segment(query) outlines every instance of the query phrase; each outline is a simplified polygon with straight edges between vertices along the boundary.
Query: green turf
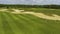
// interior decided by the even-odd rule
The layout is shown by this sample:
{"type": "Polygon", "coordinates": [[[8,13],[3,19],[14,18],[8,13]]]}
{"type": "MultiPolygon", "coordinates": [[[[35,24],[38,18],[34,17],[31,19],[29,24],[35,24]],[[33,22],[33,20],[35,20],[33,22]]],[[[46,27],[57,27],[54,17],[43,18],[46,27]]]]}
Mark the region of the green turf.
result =
{"type": "MultiPolygon", "coordinates": [[[[7,12],[0,12],[0,34],[60,34],[60,21],[56,20],[50,20],[39,18],[33,15],[29,14],[14,14],[7,12]]],[[[53,10],[42,8],[28,8],[30,9],[24,8],[25,11],[28,11],[39,12],[47,14],[47,15],[54,14],[60,15],[60,10],[59,9],[53,10]]],[[[8,11],[10,11],[9,9],[8,11]]]]}
{"type": "Polygon", "coordinates": [[[20,15],[16,14],[8,13],[4,12],[0,12],[0,34],[60,34],[60,21],[47,20],[45,19],[39,18],[33,15],[29,14],[18,14],[20,15]]]}

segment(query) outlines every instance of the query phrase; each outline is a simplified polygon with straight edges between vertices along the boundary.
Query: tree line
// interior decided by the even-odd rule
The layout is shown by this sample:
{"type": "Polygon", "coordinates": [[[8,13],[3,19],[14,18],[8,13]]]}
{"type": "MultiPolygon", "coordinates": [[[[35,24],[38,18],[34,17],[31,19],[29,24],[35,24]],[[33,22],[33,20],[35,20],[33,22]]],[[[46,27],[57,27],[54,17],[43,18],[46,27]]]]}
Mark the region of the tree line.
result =
{"type": "Polygon", "coordinates": [[[0,4],[0,8],[49,8],[56,9],[60,9],[60,5],[12,5],[0,4]]]}

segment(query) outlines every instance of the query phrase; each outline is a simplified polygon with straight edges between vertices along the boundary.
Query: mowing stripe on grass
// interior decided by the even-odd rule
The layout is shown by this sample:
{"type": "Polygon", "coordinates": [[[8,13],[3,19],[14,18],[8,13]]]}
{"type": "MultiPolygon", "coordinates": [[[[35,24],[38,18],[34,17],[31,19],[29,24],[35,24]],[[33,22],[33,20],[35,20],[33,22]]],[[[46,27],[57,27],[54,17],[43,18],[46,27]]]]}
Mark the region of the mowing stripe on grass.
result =
{"type": "MultiPolygon", "coordinates": [[[[25,29],[26,28],[26,24],[25,27],[23,28],[21,26],[24,26],[20,23],[20,26],[18,26],[18,24],[16,23],[17,24],[17,26],[21,29],[22,28],[23,31],[27,34],[37,34],[38,33],[38,31],[35,31],[36,29],[35,28],[37,28],[34,26],[33,29],[31,27],[30,30],[25,29]],[[24,30],[26,30],[24,31],[24,30]],[[25,31],[26,31],[26,32],[25,31]]],[[[39,34],[41,33],[42,34],[41,31],[39,31],[39,34]]],[[[23,24],[26,23],[25,21],[23,24]]],[[[28,27],[29,25],[27,25],[28,27]]],[[[14,17],[13,15],[11,17],[13,16],[14,17]]],[[[24,19],[24,18],[21,18],[24,19]]],[[[10,16],[10,15],[9,15],[10,16]]],[[[12,18],[13,19],[13,18],[12,18]]],[[[16,21],[15,21],[16,22],[16,21]]],[[[28,22],[27,22],[28,23],[28,22]]],[[[31,23],[31,22],[30,23],[31,23]]],[[[31,26],[32,27],[32,26],[31,26]]]]}
{"type": "Polygon", "coordinates": [[[5,13],[2,13],[2,17],[3,29],[5,34],[14,34],[11,28],[6,19],[8,19],[4,16],[7,16],[3,14],[5,13]]]}
{"type": "Polygon", "coordinates": [[[3,26],[2,22],[2,18],[1,15],[2,17],[2,12],[0,12],[0,34],[4,34],[3,26]]]}
{"type": "MultiPolygon", "coordinates": [[[[31,15],[25,15],[25,14],[21,14],[21,15],[14,15],[14,14],[5,13],[4,15],[6,15],[6,17],[8,16],[9,17],[8,20],[11,20],[12,22],[11,24],[10,21],[9,22],[10,25],[12,24],[13,25],[15,23],[16,26],[17,26],[18,30],[20,30],[21,34],[59,34],[60,33],[60,29],[59,28],[57,28],[58,26],[57,26],[58,24],[53,23],[52,25],[51,24],[49,24],[51,22],[47,20],[48,22],[47,23],[42,22],[42,24],[38,21],[36,22],[36,19],[38,20],[38,18],[35,17],[35,16],[31,16],[31,15]],[[57,27],[55,28],[55,26],[53,28],[51,26],[53,26],[55,24],[57,27]],[[35,19],[30,18],[30,17],[34,17],[35,19]],[[26,17],[29,16],[29,17],[26,17]],[[33,27],[33,30],[32,30],[33,27]],[[29,29],[31,29],[29,30],[29,29]],[[12,24],[13,23],[13,24],[12,24]],[[28,25],[27,24],[28,24],[28,25]],[[54,29],[53,28],[54,28],[54,29]],[[57,29],[56,28],[57,28],[57,29]],[[57,32],[58,31],[58,32],[57,32]]],[[[40,18],[39,20],[41,20],[40,18]]],[[[42,21],[44,21],[43,19],[42,21]]],[[[54,21],[51,21],[54,22],[54,21]]],[[[12,26],[11,26],[12,27],[12,26]]],[[[17,33],[16,34],[17,34],[17,33]]]]}
{"type": "MultiPolygon", "coordinates": [[[[10,14],[6,13],[5,14],[8,19],[7,20],[12,29],[15,34],[22,34],[24,33],[20,30],[19,29],[15,23],[15,21],[13,20],[14,19],[9,16],[8,15],[10,14]],[[9,22],[9,20],[10,20],[10,21],[9,22]]],[[[14,16],[14,15],[13,14],[13,16],[14,16]]]]}
{"type": "MultiPolygon", "coordinates": [[[[20,18],[23,17],[25,21],[29,21],[29,23],[33,23],[35,25],[32,25],[36,28],[33,29],[37,30],[40,28],[41,29],[46,28],[46,25],[44,24],[38,24],[36,21],[32,20],[30,19],[32,18],[29,18],[25,15],[26,16],[20,15],[20,18]]],[[[47,30],[49,33],[49,30],[48,29],[44,29],[47,30]]],[[[41,32],[44,31],[46,33],[43,29],[42,31],[40,29],[41,32]]],[[[31,17],[33,17],[32,15],[31,17]]],[[[38,32],[40,31],[36,31],[38,32]]],[[[38,20],[38,19],[37,18],[37,20],[38,20]]]]}
{"type": "MultiPolygon", "coordinates": [[[[42,31],[41,30],[38,30],[38,27],[39,27],[38,25],[34,25],[35,24],[35,22],[34,23],[30,21],[29,19],[28,20],[26,20],[27,18],[24,17],[20,15],[19,16],[20,19],[23,19],[23,21],[26,21],[27,23],[33,23],[33,25],[32,24],[29,24],[30,26],[35,26],[33,27],[33,33],[38,34],[36,32],[38,32],[40,34],[41,33],[42,34],[42,31]],[[38,30],[38,31],[35,31],[35,30],[38,30]],[[22,17],[23,17],[23,18],[22,17]],[[29,21],[29,22],[28,21],[29,21]]],[[[43,26],[42,24],[41,26],[43,26]]]]}
{"type": "MultiPolygon", "coordinates": [[[[45,33],[47,33],[47,34],[50,33],[51,34],[51,33],[55,33],[58,30],[59,31],[59,29],[56,29],[54,26],[51,25],[51,24],[48,24],[47,23],[46,24],[43,22],[43,24],[40,24],[40,29],[42,27],[42,28],[45,33]],[[45,31],[48,31],[48,32],[45,32],[45,31]]],[[[25,21],[26,19],[29,19],[29,18],[27,18],[26,14],[25,16],[22,16],[23,18],[26,18],[25,21]]],[[[33,17],[35,17],[34,15],[33,17]]],[[[30,22],[31,20],[29,20],[30,22]]],[[[37,23],[37,22],[34,22],[37,23]]],[[[37,25],[35,27],[37,26],[38,27],[37,25]]],[[[21,17],[21,15],[20,16],[21,17]]],[[[32,17],[32,16],[31,16],[32,17]]],[[[31,18],[30,18],[31,19],[31,18]]],[[[38,20],[38,19],[37,19],[38,20]]],[[[33,20],[32,20],[33,21],[33,20]]],[[[49,22],[48,22],[49,23],[49,22]]]]}
{"type": "Polygon", "coordinates": [[[20,21],[20,19],[18,19],[18,21],[15,18],[18,18],[16,16],[13,16],[13,14],[12,15],[11,14],[8,15],[11,17],[11,19],[13,19],[16,22],[16,25],[20,28],[20,30],[22,30],[24,33],[26,33],[26,34],[32,34],[32,31],[30,29],[31,26],[28,25],[24,23],[27,23],[25,21],[22,20],[20,21]],[[15,18],[14,17],[15,17],[15,18]]]}

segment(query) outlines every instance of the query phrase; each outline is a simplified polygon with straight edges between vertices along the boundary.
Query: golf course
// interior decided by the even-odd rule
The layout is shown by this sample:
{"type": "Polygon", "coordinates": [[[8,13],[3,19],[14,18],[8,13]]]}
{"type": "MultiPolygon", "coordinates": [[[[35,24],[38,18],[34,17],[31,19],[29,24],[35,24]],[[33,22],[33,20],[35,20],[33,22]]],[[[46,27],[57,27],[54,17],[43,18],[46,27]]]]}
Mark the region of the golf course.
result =
{"type": "Polygon", "coordinates": [[[21,11],[20,9],[22,8],[18,9],[11,10],[13,9],[8,10],[10,9],[4,10],[6,9],[0,9],[0,34],[60,34],[60,10],[58,9],[53,9],[39,8],[24,8],[23,10],[23,7],[21,11]]]}

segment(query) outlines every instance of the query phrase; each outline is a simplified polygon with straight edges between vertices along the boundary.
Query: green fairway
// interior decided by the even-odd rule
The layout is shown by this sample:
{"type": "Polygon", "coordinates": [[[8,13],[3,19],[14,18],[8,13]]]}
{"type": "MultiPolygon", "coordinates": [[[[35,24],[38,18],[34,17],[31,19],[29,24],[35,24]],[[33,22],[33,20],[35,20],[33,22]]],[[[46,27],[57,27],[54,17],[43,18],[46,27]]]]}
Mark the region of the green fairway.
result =
{"type": "MultiPolygon", "coordinates": [[[[56,20],[51,20],[43,19],[33,15],[29,14],[14,14],[7,12],[0,12],[0,34],[60,34],[60,21],[56,20]]],[[[42,10],[42,9],[37,12],[41,12],[46,14],[46,13],[49,14],[47,13],[51,14],[55,14],[60,15],[60,12],[59,14],[60,10],[48,10],[47,8],[46,12],[43,12],[46,10],[42,10]],[[48,11],[49,11],[49,12],[48,13],[48,11]],[[51,12],[50,13],[50,11],[51,11],[51,12]],[[53,11],[54,11],[54,12],[53,13],[53,11]],[[57,11],[59,12],[56,12],[57,11]]],[[[36,12],[38,10],[32,10],[36,12]]]]}
{"type": "Polygon", "coordinates": [[[0,34],[38,34],[36,33],[41,34],[59,34],[60,32],[59,33],[60,30],[59,25],[60,27],[59,21],[53,21],[40,19],[32,15],[28,15],[22,14],[24,15],[20,14],[22,15],[17,15],[6,13],[0,13],[0,22],[1,26],[0,24],[1,29],[0,32],[1,30],[0,34]]]}

